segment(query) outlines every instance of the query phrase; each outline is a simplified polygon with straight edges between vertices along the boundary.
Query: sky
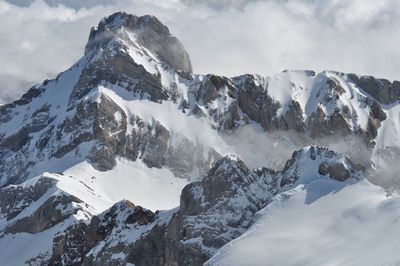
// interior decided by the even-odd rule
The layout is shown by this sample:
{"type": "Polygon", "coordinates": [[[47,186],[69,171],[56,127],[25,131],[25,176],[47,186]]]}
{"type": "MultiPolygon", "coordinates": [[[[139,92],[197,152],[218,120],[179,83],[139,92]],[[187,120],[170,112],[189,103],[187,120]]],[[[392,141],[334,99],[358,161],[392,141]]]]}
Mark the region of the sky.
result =
{"type": "Polygon", "coordinates": [[[53,77],[70,66],[81,57],[92,26],[96,26],[101,18],[119,10],[138,15],[151,14],[157,16],[184,45],[190,56],[195,73],[205,74],[210,73],[231,76],[247,73],[255,73],[263,75],[272,75],[288,69],[334,70],[381,77],[391,80],[400,80],[400,1],[394,0],[199,0],[0,0],[0,103],[5,103],[17,98],[34,84],[53,77]]]}

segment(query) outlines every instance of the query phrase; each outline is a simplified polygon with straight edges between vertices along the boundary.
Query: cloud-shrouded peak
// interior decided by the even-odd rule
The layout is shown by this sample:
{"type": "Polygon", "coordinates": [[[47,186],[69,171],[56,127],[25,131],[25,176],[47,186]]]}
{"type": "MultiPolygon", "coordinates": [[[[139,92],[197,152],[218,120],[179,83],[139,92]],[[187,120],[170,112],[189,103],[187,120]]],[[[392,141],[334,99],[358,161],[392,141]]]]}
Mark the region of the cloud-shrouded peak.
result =
{"type": "Polygon", "coordinates": [[[123,12],[117,12],[107,17],[104,17],[100,22],[97,27],[92,28],[85,50],[85,55],[94,50],[103,49],[112,41],[116,39],[121,39],[133,46],[140,46],[145,48],[162,62],[178,70],[191,73],[192,68],[188,53],[178,39],[170,34],[168,27],[163,24],[154,16],[149,15],[139,16],[134,15],[123,12]]]}
{"type": "Polygon", "coordinates": [[[100,22],[97,29],[99,30],[114,29],[118,29],[122,27],[128,28],[132,30],[145,29],[143,28],[149,27],[158,28],[159,31],[165,34],[169,34],[168,28],[164,25],[154,16],[150,15],[138,16],[124,12],[117,12],[107,17],[104,17],[100,22]]]}

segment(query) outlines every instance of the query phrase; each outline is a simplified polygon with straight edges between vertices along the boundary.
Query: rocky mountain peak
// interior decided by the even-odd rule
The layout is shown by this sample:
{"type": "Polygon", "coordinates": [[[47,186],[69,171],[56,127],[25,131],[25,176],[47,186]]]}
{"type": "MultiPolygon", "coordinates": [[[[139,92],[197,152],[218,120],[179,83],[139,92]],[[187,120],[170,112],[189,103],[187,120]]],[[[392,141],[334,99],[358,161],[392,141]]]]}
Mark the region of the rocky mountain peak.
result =
{"type": "Polygon", "coordinates": [[[168,28],[155,17],[149,15],[139,16],[128,14],[124,12],[118,12],[102,19],[97,26],[92,28],[90,33],[88,42],[85,49],[85,55],[89,54],[94,51],[105,49],[118,49],[119,47],[114,45],[116,40],[121,40],[127,43],[134,48],[144,48],[150,55],[164,64],[180,71],[191,73],[192,68],[189,56],[182,44],[177,38],[171,35],[168,28]]]}
{"type": "Polygon", "coordinates": [[[217,161],[213,168],[211,169],[209,174],[204,178],[207,179],[219,179],[227,181],[231,181],[238,177],[248,174],[250,170],[249,170],[245,164],[238,156],[232,155],[228,155],[224,157],[221,160],[217,161]]]}
{"type": "Polygon", "coordinates": [[[344,154],[339,153],[324,147],[314,146],[310,146],[294,152],[291,159],[287,161],[282,173],[281,186],[296,184],[296,182],[307,183],[316,179],[319,179],[321,175],[339,181],[345,181],[350,178],[357,178],[365,174],[365,168],[361,165],[353,161],[351,158],[344,154]]]}

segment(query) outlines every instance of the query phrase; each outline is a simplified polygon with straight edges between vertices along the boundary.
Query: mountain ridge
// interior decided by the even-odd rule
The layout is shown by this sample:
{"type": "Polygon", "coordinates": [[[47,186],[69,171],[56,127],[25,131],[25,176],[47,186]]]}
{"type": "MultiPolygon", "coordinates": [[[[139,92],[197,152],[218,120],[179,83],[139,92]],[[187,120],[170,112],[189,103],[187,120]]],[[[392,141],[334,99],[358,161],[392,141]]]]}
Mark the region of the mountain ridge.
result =
{"type": "Polygon", "coordinates": [[[157,18],[150,16],[136,16],[119,12],[101,20],[98,26],[91,31],[84,55],[77,63],[54,79],[33,87],[21,99],[0,107],[0,226],[0,248],[13,239],[13,244],[0,255],[11,260],[19,245],[31,248],[13,264],[52,265],[118,265],[132,263],[136,265],[201,265],[217,253],[220,248],[245,233],[253,226],[257,213],[268,207],[274,197],[284,197],[290,191],[296,193],[309,184],[321,182],[340,187],[359,182],[374,182],[388,189],[396,184],[395,176],[400,172],[396,167],[388,168],[400,159],[399,83],[371,77],[330,71],[285,71],[271,77],[248,74],[230,78],[222,76],[193,74],[189,56],[182,45],[157,18]],[[42,244],[32,247],[29,243],[39,238],[42,244]],[[388,170],[382,179],[380,170],[388,170]]]}

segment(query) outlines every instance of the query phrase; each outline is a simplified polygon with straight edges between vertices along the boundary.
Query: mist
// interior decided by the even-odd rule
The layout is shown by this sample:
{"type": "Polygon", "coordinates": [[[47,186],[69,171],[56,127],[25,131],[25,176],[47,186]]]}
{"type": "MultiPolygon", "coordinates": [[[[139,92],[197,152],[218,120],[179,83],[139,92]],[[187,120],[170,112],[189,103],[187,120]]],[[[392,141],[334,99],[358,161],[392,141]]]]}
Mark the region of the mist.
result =
{"type": "Polygon", "coordinates": [[[354,163],[364,167],[366,176],[371,182],[384,188],[390,196],[395,191],[400,191],[400,148],[396,147],[387,147],[381,151],[367,146],[364,140],[360,136],[351,135],[344,137],[336,136],[332,136],[320,138],[312,138],[305,134],[292,131],[286,131],[266,132],[259,126],[253,124],[242,127],[229,134],[223,135],[223,138],[230,147],[232,152],[238,155],[246,164],[251,169],[267,167],[277,171],[281,171],[294,152],[310,145],[315,145],[328,148],[338,153],[345,154],[351,158],[354,163]]]}
{"type": "Polygon", "coordinates": [[[151,1],[147,0],[103,0],[99,1],[55,0],[7,0],[0,3],[0,74],[0,104],[17,98],[32,85],[53,77],[70,66],[81,57],[91,27],[97,25],[101,18],[120,10],[137,15],[152,14],[158,17],[184,45],[190,56],[195,73],[213,73],[228,76],[232,76],[245,73],[258,73],[264,75],[271,75],[286,69],[312,69],[318,71],[328,69],[372,75],[393,80],[399,78],[400,55],[398,51],[400,18],[400,2],[393,0],[378,1],[370,0],[339,0],[335,1],[321,0],[224,0],[220,1],[176,0],[151,1]]]}
{"type": "Polygon", "coordinates": [[[351,135],[345,137],[337,136],[333,136],[318,138],[312,138],[306,133],[301,133],[293,131],[283,131],[267,132],[253,124],[244,126],[223,137],[227,144],[232,147],[235,153],[241,157],[250,168],[254,168],[267,167],[276,170],[282,170],[285,164],[291,157],[294,151],[301,149],[308,146],[314,145],[328,148],[336,152],[345,154],[352,158],[355,162],[367,167],[371,167],[371,159],[373,150],[367,146],[362,138],[357,136],[351,135]]]}

